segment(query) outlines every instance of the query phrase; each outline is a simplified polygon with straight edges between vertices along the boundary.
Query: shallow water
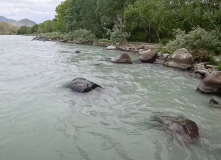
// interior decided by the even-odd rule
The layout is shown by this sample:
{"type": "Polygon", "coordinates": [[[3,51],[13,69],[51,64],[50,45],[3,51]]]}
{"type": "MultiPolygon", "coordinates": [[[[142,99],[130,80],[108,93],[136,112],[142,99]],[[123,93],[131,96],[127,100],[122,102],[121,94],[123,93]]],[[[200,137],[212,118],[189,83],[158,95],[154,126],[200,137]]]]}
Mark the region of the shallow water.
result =
{"type": "MultiPolygon", "coordinates": [[[[0,160],[96,160],[191,160],[221,160],[221,110],[212,107],[209,103],[211,96],[201,94],[195,91],[200,81],[191,77],[186,73],[173,69],[165,68],[160,65],[144,64],[123,65],[106,62],[101,60],[119,55],[120,51],[108,51],[100,47],[53,42],[47,42],[31,41],[32,37],[14,36],[0,36],[0,156],[0,160]],[[196,122],[200,130],[200,140],[193,144],[187,144],[156,128],[150,118],[160,112],[167,112],[177,115],[183,115],[196,122]],[[74,93],[62,86],[76,77],[83,77],[100,85],[104,88],[85,94],[74,93]],[[79,54],[75,53],[76,49],[82,52],[79,54]]],[[[132,58],[137,59],[135,55],[131,54],[132,58]]]]}

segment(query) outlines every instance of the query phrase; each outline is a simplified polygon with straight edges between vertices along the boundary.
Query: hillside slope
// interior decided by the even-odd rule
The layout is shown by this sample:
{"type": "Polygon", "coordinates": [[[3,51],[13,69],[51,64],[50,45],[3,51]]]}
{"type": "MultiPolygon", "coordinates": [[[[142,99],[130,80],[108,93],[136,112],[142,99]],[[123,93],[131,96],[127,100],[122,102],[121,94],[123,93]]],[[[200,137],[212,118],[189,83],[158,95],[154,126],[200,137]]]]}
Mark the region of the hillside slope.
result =
{"type": "Polygon", "coordinates": [[[23,20],[13,22],[13,23],[10,24],[20,27],[22,26],[33,27],[36,23],[28,19],[21,19],[23,20]]]}
{"type": "Polygon", "coordinates": [[[0,22],[0,35],[7,35],[16,34],[19,28],[19,27],[14,26],[10,24],[4,22],[0,22]]]}

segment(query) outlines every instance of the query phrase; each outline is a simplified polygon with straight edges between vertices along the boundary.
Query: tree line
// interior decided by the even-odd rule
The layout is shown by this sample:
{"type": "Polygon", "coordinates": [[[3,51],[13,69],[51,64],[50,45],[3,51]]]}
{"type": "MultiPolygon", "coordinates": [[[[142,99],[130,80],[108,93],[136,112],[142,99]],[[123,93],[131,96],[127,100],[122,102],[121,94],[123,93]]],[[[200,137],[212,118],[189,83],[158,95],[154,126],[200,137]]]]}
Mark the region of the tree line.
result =
{"type": "Polygon", "coordinates": [[[120,32],[128,33],[127,39],[130,41],[135,41],[158,42],[166,43],[170,39],[174,37],[174,31],[178,28],[186,33],[191,31],[198,27],[200,27],[208,31],[214,31],[221,35],[220,33],[221,29],[221,0],[82,0],[66,0],[56,7],[56,17],[52,20],[48,20],[31,28],[23,27],[18,31],[18,34],[31,33],[40,33],[57,32],[66,33],[73,32],[76,30],[83,29],[91,31],[97,38],[110,38],[110,32],[117,30],[120,32]]]}

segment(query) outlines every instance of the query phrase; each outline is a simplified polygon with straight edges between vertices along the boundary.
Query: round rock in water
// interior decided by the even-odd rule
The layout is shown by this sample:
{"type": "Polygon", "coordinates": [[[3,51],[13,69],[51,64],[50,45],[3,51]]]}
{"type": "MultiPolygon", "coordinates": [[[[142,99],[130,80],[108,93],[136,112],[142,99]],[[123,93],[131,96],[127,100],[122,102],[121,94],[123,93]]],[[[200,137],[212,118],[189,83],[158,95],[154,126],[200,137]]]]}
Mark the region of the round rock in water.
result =
{"type": "Polygon", "coordinates": [[[172,57],[167,60],[165,64],[166,67],[171,67],[183,69],[188,69],[192,67],[194,62],[193,56],[191,55],[187,49],[183,48],[179,49],[173,53],[172,57]]]}
{"type": "Polygon", "coordinates": [[[72,89],[72,91],[80,93],[83,93],[88,92],[98,87],[102,88],[101,87],[101,86],[97,84],[83,78],[77,78],[75,79],[66,86],[68,88],[72,89]]]}
{"type": "Polygon", "coordinates": [[[209,74],[202,80],[197,89],[197,91],[200,91],[204,93],[211,93],[220,94],[221,92],[221,72],[219,71],[215,72],[213,72],[209,74]]]}
{"type": "Polygon", "coordinates": [[[106,48],[108,50],[116,50],[117,48],[115,46],[111,45],[106,48]]]}
{"type": "Polygon", "coordinates": [[[184,140],[186,140],[190,142],[192,142],[198,139],[199,137],[199,129],[196,123],[193,121],[189,119],[185,118],[182,116],[169,116],[165,115],[167,116],[161,116],[157,117],[157,121],[161,123],[159,124],[162,124],[163,128],[167,129],[169,133],[171,133],[173,136],[173,133],[177,133],[178,134],[184,138],[184,140]]]}
{"type": "Polygon", "coordinates": [[[221,102],[221,100],[215,97],[212,97],[210,101],[210,102],[213,106],[214,107],[221,108],[221,104],[220,106],[221,102]]]}
{"type": "Polygon", "coordinates": [[[133,63],[131,57],[126,53],[124,53],[119,56],[112,59],[111,58],[111,62],[116,63],[123,63],[132,64],[133,63]]]}
{"type": "Polygon", "coordinates": [[[157,52],[155,51],[149,51],[145,53],[140,56],[140,61],[144,62],[145,63],[152,63],[156,60],[157,56],[157,52]]]}
{"type": "Polygon", "coordinates": [[[82,53],[79,51],[75,51],[75,53],[82,53]]]}

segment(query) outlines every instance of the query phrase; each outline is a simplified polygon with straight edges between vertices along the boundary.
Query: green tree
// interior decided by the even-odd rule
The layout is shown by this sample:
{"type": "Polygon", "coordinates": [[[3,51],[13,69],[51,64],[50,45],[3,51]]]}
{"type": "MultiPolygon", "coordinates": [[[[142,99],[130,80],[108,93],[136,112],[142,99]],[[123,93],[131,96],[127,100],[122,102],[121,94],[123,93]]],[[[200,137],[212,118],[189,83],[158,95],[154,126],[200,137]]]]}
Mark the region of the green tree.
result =
{"type": "Polygon", "coordinates": [[[31,33],[37,33],[38,29],[38,26],[40,25],[37,24],[35,25],[31,28],[31,33]]]}
{"type": "Polygon", "coordinates": [[[53,32],[54,30],[53,31],[54,27],[54,22],[50,20],[48,20],[44,22],[40,24],[39,24],[38,28],[38,32],[40,33],[44,33],[53,32]]]}
{"type": "Polygon", "coordinates": [[[23,26],[18,30],[17,34],[19,35],[28,34],[32,33],[31,32],[31,27],[23,26]]]}

